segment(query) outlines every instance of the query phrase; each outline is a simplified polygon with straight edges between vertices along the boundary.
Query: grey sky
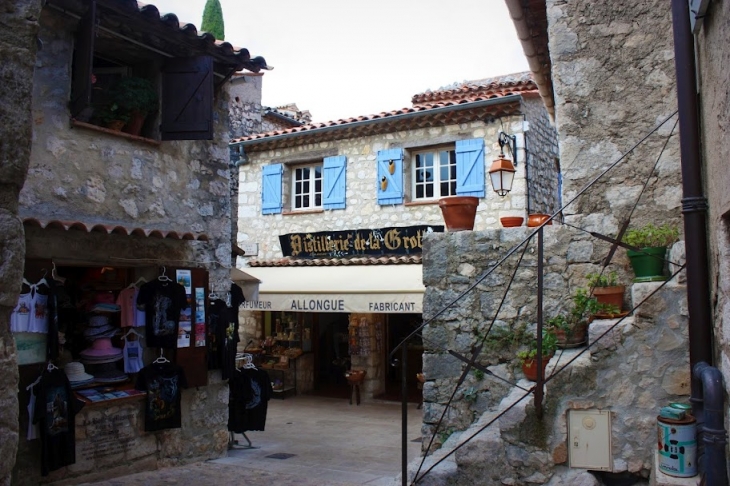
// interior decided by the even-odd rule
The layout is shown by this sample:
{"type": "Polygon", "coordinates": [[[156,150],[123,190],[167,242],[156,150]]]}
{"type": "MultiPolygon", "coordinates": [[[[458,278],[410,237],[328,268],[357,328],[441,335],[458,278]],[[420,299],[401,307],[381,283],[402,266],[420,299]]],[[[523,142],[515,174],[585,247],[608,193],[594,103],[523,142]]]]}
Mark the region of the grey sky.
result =
{"type": "MultiPolygon", "coordinates": [[[[236,46],[248,48],[252,56],[261,55],[276,69],[265,74],[263,81],[263,103],[270,107],[292,102],[311,112],[315,121],[324,121],[377,113],[410,106],[411,95],[430,89],[435,89],[458,82],[528,70],[527,65],[503,0],[377,0],[359,1],[337,0],[273,0],[253,2],[240,0],[220,0],[224,16],[226,40],[236,46]]],[[[157,6],[162,14],[174,12],[180,20],[200,27],[205,0],[145,0],[157,6]]]]}

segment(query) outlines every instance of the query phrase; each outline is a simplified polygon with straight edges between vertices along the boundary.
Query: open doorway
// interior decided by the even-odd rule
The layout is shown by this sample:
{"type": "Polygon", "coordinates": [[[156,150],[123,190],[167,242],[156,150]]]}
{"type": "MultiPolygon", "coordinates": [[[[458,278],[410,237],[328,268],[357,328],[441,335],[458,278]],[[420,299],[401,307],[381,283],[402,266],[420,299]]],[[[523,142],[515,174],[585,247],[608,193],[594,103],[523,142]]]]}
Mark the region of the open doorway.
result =
{"type": "Polygon", "coordinates": [[[347,399],[349,394],[349,386],[345,377],[345,373],[350,367],[350,359],[348,337],[349,314],[344,313],[320,313],[314,327],[314,335],[317,336],[314,352],[314,394],[324,396],[347,399]]]}
{"type": "MultiPolygon", "coordinates": [[[[422,391],[416,375],[422,371],[422,362],[423,346],[420,336],[414,336],[407,346],[407,354],[406,383],[409,402],[421,403],[422,391]]],[[[389,314],[387,320],[387,340],[388,344],[385,358],[389,361],[390,354],[404,339],[420,325],[422,316],[418,314],[389,314]]],[[[401,400],[401,394],[402,370],[400,362],[400,350],[397,355],[398,362],[395,366],[390,362],[386,362],[385,385],[385,394],[379,398],[389,400],[401,400]]]]}

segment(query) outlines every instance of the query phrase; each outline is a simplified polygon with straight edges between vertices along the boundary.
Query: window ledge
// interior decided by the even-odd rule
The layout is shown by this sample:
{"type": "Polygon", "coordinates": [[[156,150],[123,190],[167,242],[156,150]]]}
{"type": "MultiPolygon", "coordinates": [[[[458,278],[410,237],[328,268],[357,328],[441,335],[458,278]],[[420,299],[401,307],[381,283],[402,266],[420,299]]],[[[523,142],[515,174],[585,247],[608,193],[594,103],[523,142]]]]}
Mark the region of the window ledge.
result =
{"type": "Polygon", "coordinates": [[[129,134],[124,132],[112,130],[104,127],[72,119],[71,122],[72,127],[82,128],[107,134],[126,139],[145,143],[156,146],[160,146],[161,142],[157,140],[143,137],[129,134]]]}
{"type": "Polygon", "coordinates": [[[287,211],[283,211],[282,214],[283,216],[298,215],[307,214],[311,214],[324,213],[324,209],[313,209],[309,210],[287,211]]]}
{"type": "Polygon", "coordinates": [[[438,199],[434,199],[436,200],[413,201],[407,202],[403,205],[408,206],[413,206],[434,205],[438,205],[438,199]]]}

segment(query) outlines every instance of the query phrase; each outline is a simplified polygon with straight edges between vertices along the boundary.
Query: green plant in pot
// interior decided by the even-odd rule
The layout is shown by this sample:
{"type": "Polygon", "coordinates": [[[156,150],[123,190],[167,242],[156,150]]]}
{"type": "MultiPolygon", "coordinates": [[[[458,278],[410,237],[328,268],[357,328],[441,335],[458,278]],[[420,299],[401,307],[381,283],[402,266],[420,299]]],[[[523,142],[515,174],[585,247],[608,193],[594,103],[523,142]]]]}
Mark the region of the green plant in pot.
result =
{"type": "Polygon", "coordinates": [[[121,131],[125,124],[129,121],[130,117],[128,113],[122,111],[116,103],[110,103],[99,110],[98,114],[95,114],[104,126],[116,131],[121,131]]]}
{"type": "Polygon", "coordinates": [[[110,105],[117,105],[120,111],[127,114],[129,119],[124,131],[138,136],[147,115],[158,109],[158,94],[155,85],[147,79],[133,76],[127,77],[123,77],[109,89],[108,98],[110,105]]]}
{"type": "Polygon", "coordinates": [[[634,282],[646,282],[667,280],[664,271],[667,248],[679,239],[679,228],[675,225],[665,224],[658,226],[650,223],[641,227],[628,229],[622,239],[623,242],[635,248],[634,250],[627,250],[627,254],[635,274],[634,282]]]}
{"type": "Polygon", "coordinates": [[[563,349],[583,346],[587,340],[589,322],[597,315],[608,314],[619,314],[618,308],[611,304],[602,304],[584,288],[578,288],[572,297],[572,305],[568,311],[549,318],[546,322],[547,327],[556,335],[558,347],[563,349]]]}
{"type": "MultiPolygon", "coordinates": [[[[588,286],[591,290],[591,295],[596,298],[599,304],[610,305],[614,306],[620,313],[623,308],[623,299],[625,290],[625,286],[619,283],[617,271],[610,272],[590,273],[586,275],[588,286]]],[[[611,318],[613,315],[609,315],[611,318]]]]}
{"type": "MultiPolygon", "coordinates": [[[[532,339],[528,348],[518,351],[516,356],[520,360],[523,372],[528,380],[537,381],[537,362],[538,348],[536,339],[532,339]]],[[[544,371],[550,359],[554,354],[557,347],[557,342],[555,334],[549,329],[544,329],[542,337],[542,359],[543,377],[544,371]]]]}

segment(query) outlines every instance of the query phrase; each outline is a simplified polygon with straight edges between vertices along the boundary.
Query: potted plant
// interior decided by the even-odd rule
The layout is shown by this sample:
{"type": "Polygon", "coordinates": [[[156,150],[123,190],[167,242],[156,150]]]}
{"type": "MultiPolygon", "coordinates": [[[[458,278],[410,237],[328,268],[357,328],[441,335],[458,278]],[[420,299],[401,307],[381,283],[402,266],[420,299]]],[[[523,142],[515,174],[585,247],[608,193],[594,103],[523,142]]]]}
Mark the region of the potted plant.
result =
{"type": "Polygon", "coordinates": [[[469,230],[473,230],[479,198],[474,196],[449,196],[439,199],[439,206],[442,212],[445,224],[449,232],[469,230]]]}
{"type": "Polygon", "coordinates": [[[588,281],[588,285],[591,290],[591,295],[595,297],[599,304],[612,305],[616,307],[620,313],[623,308],[623,299],[625,290],[625,286],[619,284],[617,272],[613,271],[606,273],[590,273],[586,275],[588,281]]]}
{"type": "Polygon", "coordinates": [[[602,304],[584,288],[578,288],[572,298],[572,305],[568,312],[563,314],[559,314],[547,320],[546,324],[556,336],[557,342],[557,346],[562,349],[578,347],[583,345],[587,342],[588,327],[591,320],[597,315],[614,315],[619,313],[618,308],[611,304],[602,304]]]}
{"type": "Polygon", "coordinates": [[[126,125],[130,118],[128,114],[122,111],[116,103],[111,103],[101,108],[98,114],[98,118],[105,127],[115,131],[121,131],[124,126],[126,125]]]}
{"type": "Polygon", "coordinates": [[[108,94],[108,99],[111,105],[116,105],[120,111],[127,114],[129,118],[127,124],[124,128],[124,131],[138,136],[141,131],[142,126],[148,114],[158,109],[158,95],[157,90],[152,82],[147,79],[133,76],[121,77],[118,82],[111,87],[108,94]]]}
{"type": "Polygon", "coordinates": [[[635,250],[626,250],[635,274],[634,282],[645,282],[665,280],[664,270],[667,247],[677,241],[679,236],[679,228],[675,225],[664,224],[657,227],[650,223],[641,227],[627,230],[622,239],[623,242],[635,248],[635,250]]]}
{"type": "MultiPolygon", "coordinates": [[[[521,362],[522,370],[528,380],[537,381],[537,340],[533,339],[528,349],[517,352],[517,357],[521,362]]],[[[542,368],[544,377],[544,371],[550,359],[554,355],[556,348],[556,336],[550,329],[543,330],[542,345],[542,368]]]]}

